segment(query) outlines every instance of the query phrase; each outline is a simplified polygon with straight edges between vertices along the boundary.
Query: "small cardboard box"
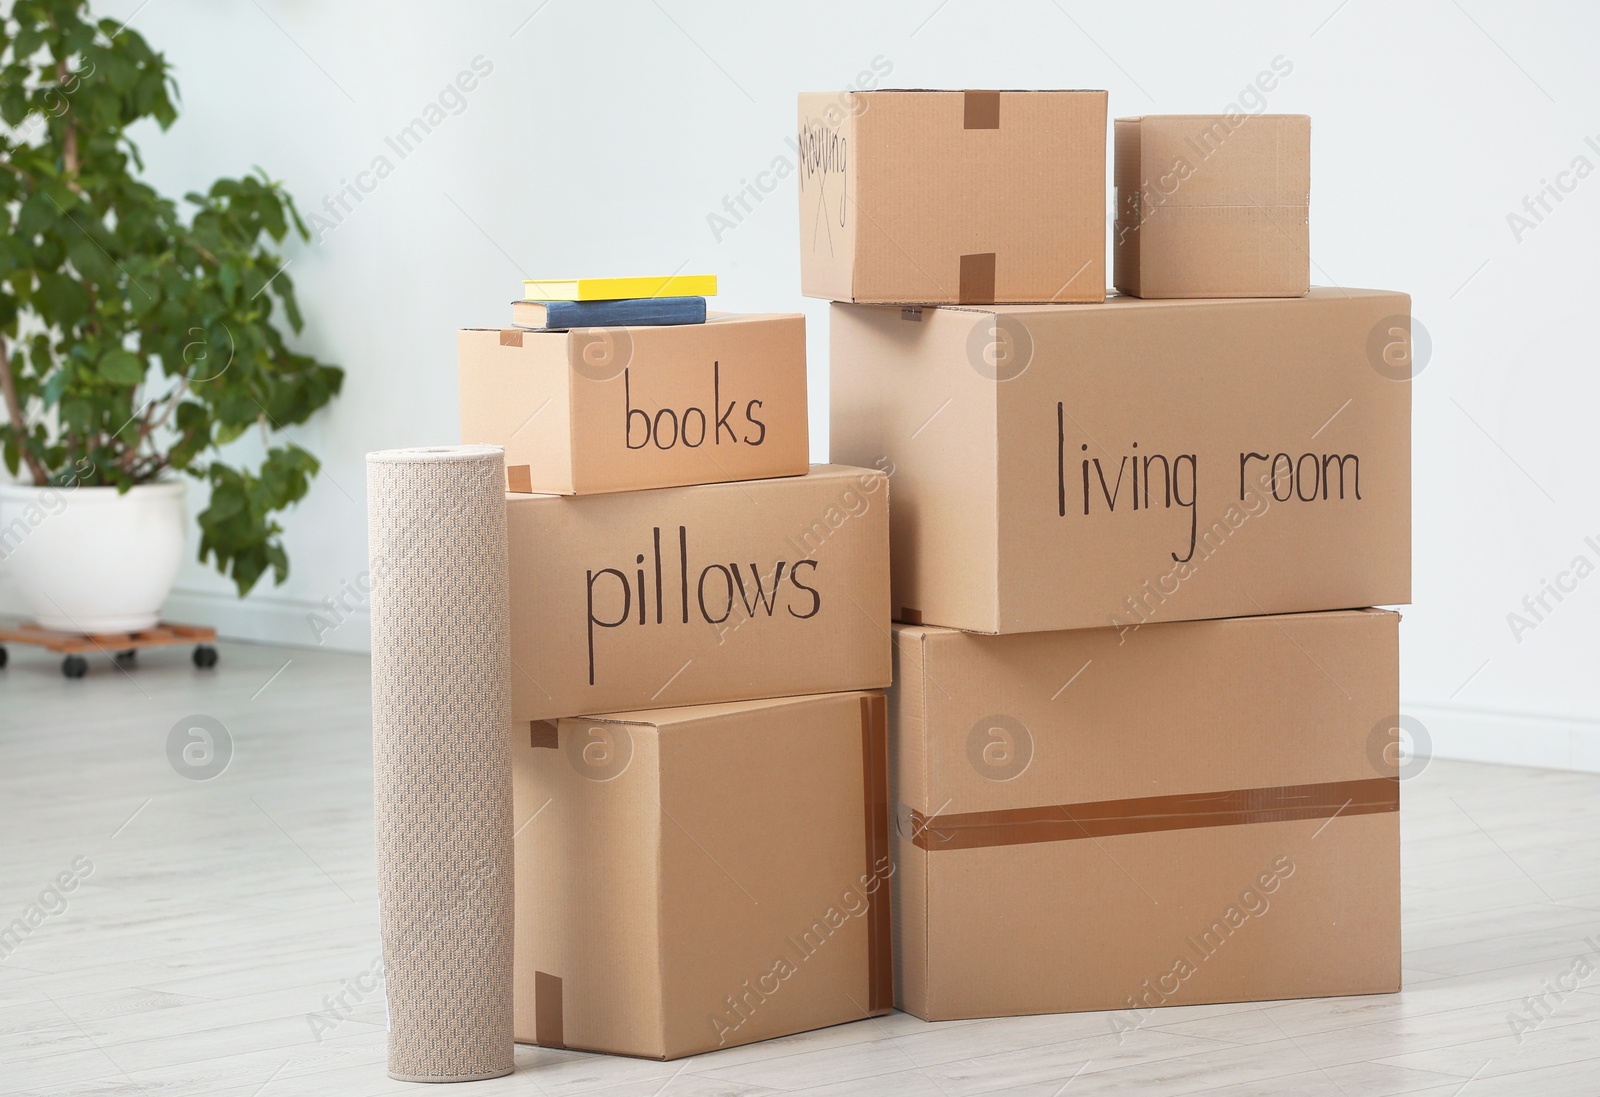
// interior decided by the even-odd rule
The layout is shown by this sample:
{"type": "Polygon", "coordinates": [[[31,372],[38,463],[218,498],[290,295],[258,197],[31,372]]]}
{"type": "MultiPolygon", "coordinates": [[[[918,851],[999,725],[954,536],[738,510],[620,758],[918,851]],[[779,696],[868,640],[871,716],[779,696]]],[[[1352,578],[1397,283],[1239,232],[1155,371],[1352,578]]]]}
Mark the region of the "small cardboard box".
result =
{"type": "Polygon", "coordinates": [[[798,163],[803,293],[809,296],[856,302],[1098,302],[1104,299],[1106,91],[873,91],[799,96],[798,163]]]}
{"type": "Polygon", "coordinates": [[[888,479],[875,469],[815,465],[807,476],[574,497],[508,494],[507,507],[510,572],[512,716],[518,723],[573,715],[888,686],[890,681],[888,479]]]}
{"type": "Polygon", "coordinates": [[[837,304],[831,310],[832,457],[891,471],[896,503],[891,517],[895,619],[994,634],[1404,603],[1410,599],[1410,470],[1409,297],[1384,291],[1319,289],[1300,299],[1156,302],[1117,296],[1100,305],[906,309],[837,304]]]}
{"type": "Polygon", "coordinates": [[[1116,120],[1114,174],[1118,201],[1114,237],[1114,283],[1119,292],[1147,298],[1285,297],[1302,296],[1309,290],[1309,207],[1310,119],[1302,115],[1152,115],[1116,120]]]}
{"type": "Polygon", "coordinates": [[[699,324],[544,331],[518,328],[462,330],[457,334],[462,441],[504,446],[510,491],[572,495],[805,474],[809,459],[804,318],[798,315],[723,315],[699,324]]]}
{"type": "Polygon", "coordinates": [[[514,742],[516,920],[514,1029],[518,1042],[667,1059],[756,1041],[887,1013],[892,1000],[889,825],[884,696],[857,692],[568,719],[521,729],[514,742]]]}
{"type": "Polygon", "coordinates": [[[1157,625],[1122,640],[1110,628],[992,638],[920,626],[896,626],[896,685],[890,698],[891,791],[896,803],[894,896],[897,1005],[926,1020],[1108,1009],[1111,1034],[1141,1026],[1156,1006],[1391,992],[1400,987],[1400,911],[1397,614],[1374,609],[1157,625]]]}

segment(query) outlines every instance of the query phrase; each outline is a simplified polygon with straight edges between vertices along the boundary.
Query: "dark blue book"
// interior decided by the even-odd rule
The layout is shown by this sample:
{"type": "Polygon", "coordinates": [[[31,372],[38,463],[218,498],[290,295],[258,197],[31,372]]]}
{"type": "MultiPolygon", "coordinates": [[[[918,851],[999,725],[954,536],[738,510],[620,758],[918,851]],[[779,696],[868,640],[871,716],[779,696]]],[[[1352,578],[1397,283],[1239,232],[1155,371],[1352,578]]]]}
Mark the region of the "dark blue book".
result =
{"type": "Polygon", "coordinates": [[[545,330],[560,330],[576,328],[630,326],[654,326],[704,323],[707,315],[706,298],[696,296],[584,301],[513,301],[513,322],[516,326],[545,330]]]}

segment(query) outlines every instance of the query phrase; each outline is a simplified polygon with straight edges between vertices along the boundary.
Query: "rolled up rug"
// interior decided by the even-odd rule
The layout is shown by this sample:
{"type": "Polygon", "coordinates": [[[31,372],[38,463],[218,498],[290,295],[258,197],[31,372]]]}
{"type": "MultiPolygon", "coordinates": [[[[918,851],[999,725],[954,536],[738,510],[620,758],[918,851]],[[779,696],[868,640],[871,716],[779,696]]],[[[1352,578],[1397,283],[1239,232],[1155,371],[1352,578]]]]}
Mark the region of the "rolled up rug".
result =
{"type": "Polygon", "coordinates": [[[509,742],[507,565],[503,450],[490,445],[386,450],[367,455],[376,856],[389,1027],[388,1073],[397,1080],[426,1082],[468,1081],[500,1076],[513,1071],[512,984],[513,946],[512,817],[509,742]]]}

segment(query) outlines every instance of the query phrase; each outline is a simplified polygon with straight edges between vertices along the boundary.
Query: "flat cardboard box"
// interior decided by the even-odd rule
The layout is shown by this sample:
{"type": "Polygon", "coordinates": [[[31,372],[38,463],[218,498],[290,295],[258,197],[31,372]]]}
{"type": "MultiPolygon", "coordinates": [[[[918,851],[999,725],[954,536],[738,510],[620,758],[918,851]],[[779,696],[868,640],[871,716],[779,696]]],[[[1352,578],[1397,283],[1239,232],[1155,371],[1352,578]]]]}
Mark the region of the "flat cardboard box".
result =
{"type": "Polygon", "coordinates": [[[881,693],[853,692],[569,719],[521,729],[514,742],[516,919],[514,1031],[518,1042],[665,1059],[728,1047],[887,1013],[892,997],[885,701],[881,693]]]}
{"type": "Polygon", "coordinates": [[[799,99],[799,190],[803,293],[809,296],[856,302],[1098,302],[1104,299],[1106,91],[889,91],[802,94],[799,99]]]}
{"type": "Polygon", "coordinates": [[[832,458],[891,471],[895,618],[991,634],[1406,603],[1410,597],[1410,385],[1391,368],[1408,353],[1409,297],[1396,292],[1320,288],[1300,299],[1159,302],[1114,296],[1102,305],[905,309],[836,304],[831,310],[832,458]]]}
{"type": "Polygon", "coordinates": [[[890,697],[891,790],[896,806],[894,898],[897,1005],[926,1020],[1109,1009],[1108,1035],[1155,1022],[1151,1007],[1392,992],[1400,988],[1399,782],[1394,744],[1398,695],[1397,614],[1374,609],[1157,625],[1121,640],[1110,628],[991,638],[921,626],[896,626],[896,686],[890,697]]]}
{"type": "Polygon", "coordinates": [[[513,719],[520,723],[583,714],[882,687],[890,684],[888,479],[876,469],[815,465],[807,476],[576,497],[507,495],[513,719]]]}
{"type": "Polygon", "coordinates": [[[1114,171],[1118,210],[1113,234],[1114,284],[1120,292],[1147,298],[1288,297],[1304,295],[1310,288],[1309,229],[1310,118],[1303,115],[1166,115],[1116,119],[1114,171]]]}
{"type": "Polygon", "coordinates": [[[805,474],[809,460],[804,318],[787,315],[717,315],[700,324],[543,331],[519,328],[465,329],[457,333],[462,441],[504,446],[510,491],[574,495],[805,474]]]}

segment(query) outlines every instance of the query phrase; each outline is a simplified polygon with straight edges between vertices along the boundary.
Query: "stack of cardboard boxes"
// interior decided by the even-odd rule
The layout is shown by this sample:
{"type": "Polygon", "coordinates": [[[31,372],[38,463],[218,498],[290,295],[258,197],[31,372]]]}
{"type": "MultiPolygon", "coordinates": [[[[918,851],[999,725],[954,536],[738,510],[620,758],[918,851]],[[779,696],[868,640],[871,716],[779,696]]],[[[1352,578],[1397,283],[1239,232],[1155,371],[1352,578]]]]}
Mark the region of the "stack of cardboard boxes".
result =
{"type": "Polygon", "coordinates": [[[891,1008],[885,686],[891,681],[887,479],[879,469],[809,465],[803,317],[718,315],[699,323],[547,330],[512,327],[458,333],[463,440],[506,448],[516,852],[515,1038],[525,1043],[667,1058],[875,1015],[891,1008]]]}
{"type": "Polygon", "coordinates": [[[820,150],[800,172],[805,292],[831,298],[832,457],[891,471],[895,682],[890,701],[897,1005],[928,1020],[1098,1008],[1124,1028],[1158,1005],[1392,991],[1399,986],[1398,784],[1392,747],[1397,704],[1397,615],[1364,607],[1409,601],[1409,389],[1393,368],[1409,329],[1409,298],[1369,289],[1307,289],[1308,122],[1303,118],[1185,116],[1117,121],[1115,281],[1128,296],[1103,299],[1105,96],[1098,92],[876,92],[800,99],[802,148],[820,150]]]}
{"type": "Polygon", "coordinates": [[[800,98],[799,168],[804,292],[831,299],[832,466],[807,467],[804,329],[800,316],[712,316],[703,323],[538,331],[512,327],[459,333],[463,439],[506,447],[511,588],[517,892],[516,1037],[523,1042],[667,1058],[902,1009],[929,1020],[1102,1008],[1124,1029],[1157,1005],[1373,992],[1399,987],[1396,614],[1366,608],[1409,600],[1409,386],[1396,376],[1410,302],[1394,292],[1307,288],[1308,124],[1292,117],[1144,118],[1117,122],[1116,298],[1105,299],[1105,92],[876,92],[800,98]]]}

